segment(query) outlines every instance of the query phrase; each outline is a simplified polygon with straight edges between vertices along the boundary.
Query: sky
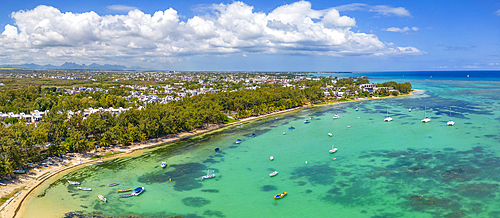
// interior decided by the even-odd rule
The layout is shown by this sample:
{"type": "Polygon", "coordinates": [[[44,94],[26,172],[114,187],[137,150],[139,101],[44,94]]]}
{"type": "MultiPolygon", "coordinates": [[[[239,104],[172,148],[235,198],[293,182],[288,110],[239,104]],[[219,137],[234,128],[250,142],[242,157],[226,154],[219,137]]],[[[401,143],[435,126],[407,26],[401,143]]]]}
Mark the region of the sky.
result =
{"type": "Polygon", "coordinates": [[[0,65],[30,63],[60,65],[66,62],[81,64],[113,64],[161,70],[198,71],[330,71],[371,72],[375,71],[500,70],[500,0],[463,0],[417,1],[411,0],[339,1],[319,0],[300,1],[252,0],[242,1],[158,0],[138,1],[134,0],[108,1],[25,0],[27,1],[0,1],[0,65]]]}

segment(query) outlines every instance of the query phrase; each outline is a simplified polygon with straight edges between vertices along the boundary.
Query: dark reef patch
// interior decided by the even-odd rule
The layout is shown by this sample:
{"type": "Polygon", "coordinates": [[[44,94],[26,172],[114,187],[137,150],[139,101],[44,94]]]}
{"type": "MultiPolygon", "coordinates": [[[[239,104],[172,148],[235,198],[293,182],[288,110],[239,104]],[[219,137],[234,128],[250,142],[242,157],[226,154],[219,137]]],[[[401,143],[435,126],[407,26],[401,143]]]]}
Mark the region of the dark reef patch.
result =
{"type": "Polygon", "coordinates": [[[261,187],[261,191],[267,192],[277,190],[277,187],[270,185],[265,185],[261,187]]]}
{"type": "Polygon", "coordinates": [[[200,191],[203,191],[201,192],[215,193],[219,193],[220,191],[216,189],[205,189],[200,191]]]}
{"type": "Polygon", "coordinates": [[[291,174],[290,180],[295,180],[303,177],[307,178],[310,183],[314,185],[319,184],[324,185],[328,185],[333,184],[335,179],[334,179],[336,175],[337,177],[336,169],[332,168],[325,164],[326,165],[316,165],[304,167],[299,167],[294,170],[291,174]]]}
{"type": "Polygon", "coordinates": [[[211,201],[209,200],[207,200],[201,197],[188,197],[183,199],[182,200],[183,204],[187,206],[194,207],[200,207],[204,206],[208,204],[210,204],[211,201]]]}
{"type": "Polygon", "coordinates": [[[208,210],[204,211],[203,215],[206,216],[210,216],[210,217],[214,216],[217,217],[222,218],[226,217],[222,212],[213,210],[208,210]]]}

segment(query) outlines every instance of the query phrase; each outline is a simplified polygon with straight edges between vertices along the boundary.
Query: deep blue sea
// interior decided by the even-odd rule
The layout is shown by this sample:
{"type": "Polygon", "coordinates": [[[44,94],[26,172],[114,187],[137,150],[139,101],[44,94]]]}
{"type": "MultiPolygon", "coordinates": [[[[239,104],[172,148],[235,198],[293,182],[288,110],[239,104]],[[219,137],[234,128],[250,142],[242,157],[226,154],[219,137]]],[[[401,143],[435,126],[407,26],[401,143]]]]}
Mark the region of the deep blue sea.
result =
{"type": "Polygon", "coordinates": [[[404,71],[402,72],[356,72],[350,73],[316,74],[312,74],[319,76],[337,76],[340,78],[352,77],[367,76],[370,78],[377,80],[411,80],[415,79],[422,80],[457,80],[480,81],[500,81],[500,71],[404,71]]]}

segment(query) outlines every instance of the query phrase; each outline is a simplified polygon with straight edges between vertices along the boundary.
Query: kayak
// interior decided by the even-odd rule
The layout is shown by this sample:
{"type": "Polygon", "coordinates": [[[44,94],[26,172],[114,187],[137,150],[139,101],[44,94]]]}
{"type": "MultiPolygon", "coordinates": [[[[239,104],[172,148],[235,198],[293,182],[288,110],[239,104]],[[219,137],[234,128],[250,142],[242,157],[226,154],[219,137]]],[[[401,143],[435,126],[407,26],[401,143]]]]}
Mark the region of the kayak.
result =
{"type": "Polygon", "coordinates": [[[275,196],[274,195],[274,199],[280,199],[284,197],[286,194],[287,196],[287,192],[284,192],[282,193],[275,196]]]}

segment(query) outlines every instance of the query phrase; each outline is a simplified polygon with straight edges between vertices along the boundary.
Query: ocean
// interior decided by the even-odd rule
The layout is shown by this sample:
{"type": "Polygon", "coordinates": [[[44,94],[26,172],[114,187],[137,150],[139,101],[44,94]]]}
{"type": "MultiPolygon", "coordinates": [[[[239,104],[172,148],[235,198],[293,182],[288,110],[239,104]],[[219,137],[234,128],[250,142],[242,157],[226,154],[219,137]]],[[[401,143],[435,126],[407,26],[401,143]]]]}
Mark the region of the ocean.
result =
{"type": "Polygon", "coordinates": [[[126,217],[166,217],[178,215],[184,217],[367,217],[500,217],[500,146],[500,109],[500,72],[402,72],[346,74],[342,77],[366,75],[374,82],[394,81],[411,83],[417,91],[411,96],[353,102],[311,107],[269,117],[190,138],[171,144],[141,151],[129,156],[107,160],[103,163],[85,166],[50,179],[34,192],[23,209],[23,217],[79,217],[83,215],[126,217]],[[145,187],[145,192],[138,196],[119,199],[117,189],[145,187]],[[91,187],[92,191],[80,191],[66,180],[79,181],[83,187],[91,187]],[[215,178],[200,180],[207,172],[216,174],[215,178]],[[283,192],[289,193],[283,198],[275,200],[274,196],[283,192]],[[433,120],[428,123],[420,123],[425,115],[433,120]],[[100,194],[108,198],[107,204],[96,197],[100,194]],[[383,122],[388,112],[394,121],[383,122]],[[332,146],[339,149],[333,154],[328,153],[332,146]],[[161,161],[168,162],[165,170],[160,167],[161,161]],[[454,126],[445,125],[451,119],[456,122],[454,126]],[[111,188],[106,185],[115,182],[121,183],[111,188]],[[268,177],[274,171],[280,172],[274,177],[268,177]],[[332,118],[338,112],[340,119],[332,118]]]}

